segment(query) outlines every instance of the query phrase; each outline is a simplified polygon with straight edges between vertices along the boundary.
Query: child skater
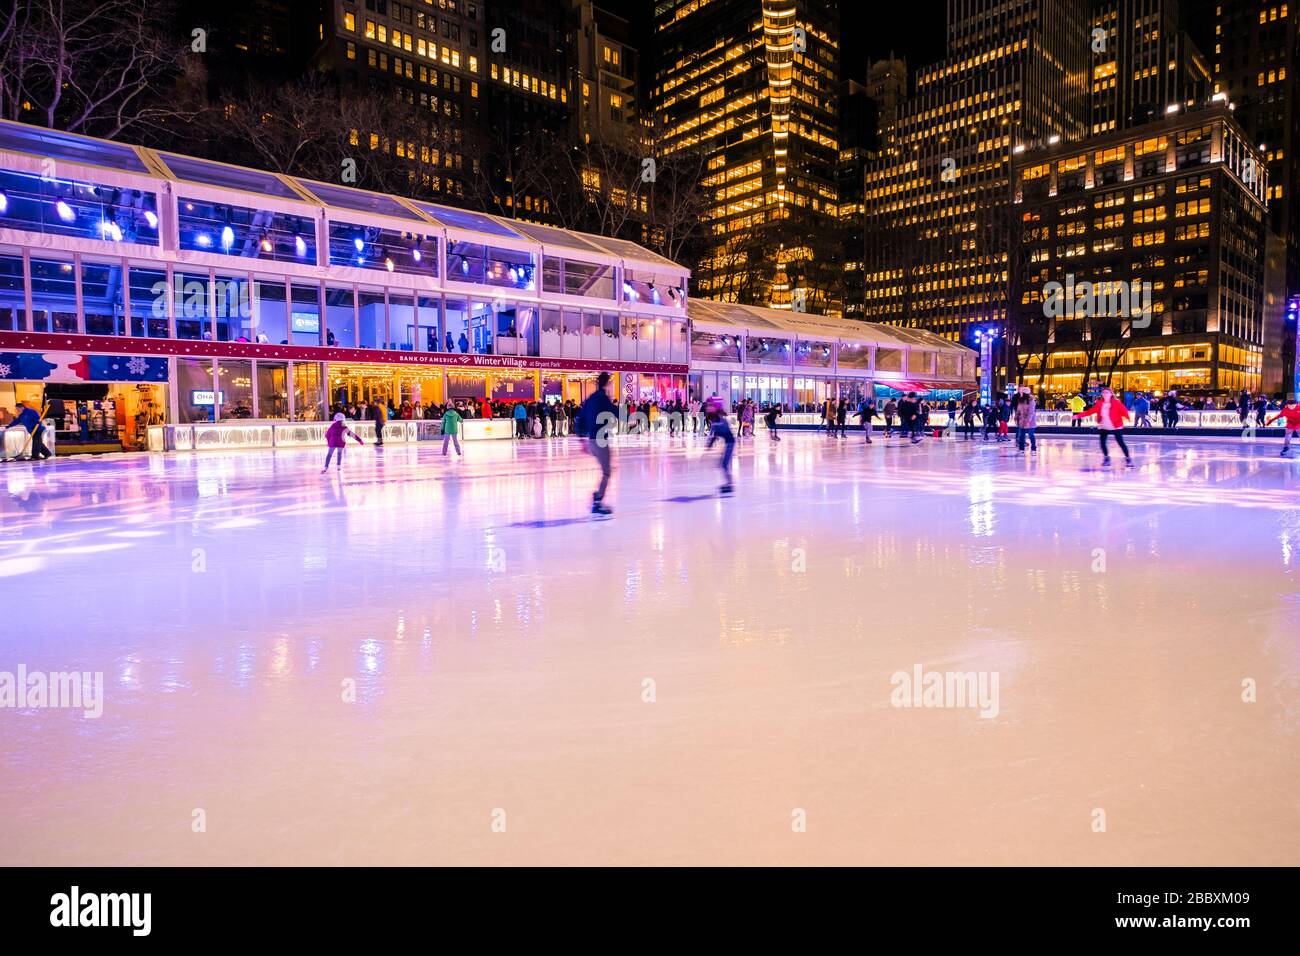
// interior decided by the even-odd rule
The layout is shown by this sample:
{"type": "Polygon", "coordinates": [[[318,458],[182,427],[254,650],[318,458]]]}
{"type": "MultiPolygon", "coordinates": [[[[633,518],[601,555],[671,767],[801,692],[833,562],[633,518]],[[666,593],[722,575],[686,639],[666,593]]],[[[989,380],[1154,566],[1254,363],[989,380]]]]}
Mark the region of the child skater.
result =
{"type": "Polygon", "coordinates": [[[322,473],[327,472],[331,460],[337,451],[337,459],[336,468],[341,470],[344,454],[346,436],[350,436],[360,444],[364,444],[361,438],[346,425],[344,413],[335,413],[332,423],[326,431],[326,436],[328,449],[325,465],[322,469],[322,473]]]}

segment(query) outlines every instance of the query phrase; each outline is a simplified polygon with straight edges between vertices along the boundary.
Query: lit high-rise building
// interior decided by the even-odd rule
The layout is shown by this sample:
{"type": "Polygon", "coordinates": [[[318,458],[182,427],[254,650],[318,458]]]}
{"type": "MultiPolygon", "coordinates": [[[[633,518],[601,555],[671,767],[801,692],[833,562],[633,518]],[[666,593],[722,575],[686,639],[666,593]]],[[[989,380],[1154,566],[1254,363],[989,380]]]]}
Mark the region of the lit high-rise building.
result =
{"type": "Polygon", "coordinates": [[[867,94],[876,104],[877,134],[882,147],[893,143],[900,108],[907,96],[907,70],[906,59],[892,58],[872,62],[868,68],[865,86],[867,94]]]}
{"type": "Polygon", "coordinates": [[[1160,119],[1171,104],[1203,103],[1208,95],[1211,76],[1205,59],[1182,26],[1179,0],[1102,0],[1096,5],[1091,22],[1089,42],[1092,53],[1090,133],[1098,135],[1160,119]]]}
{"type": "Polygon", "coordinates": [[[1296,204],[1296,81],[1297,29],[1293,5],[1273,0],[1183,0],[1191,5],[1190,27],[1209,60],[1214,94],[1223,96],[1234,108],[1234,117],[1253,138],[1267,166],[1270,243],[1270,272],[1265,303],[1263,388],[1270,393],[1295,391],[1296,326],[1284,320],[1288,298],[1300,291],[1300,210],[1296,204]]]}
{"type": "Polygon", "coordinates": [[[972,323],[1002,322],[1007,310],[1010,163],[1015,152],[1029,142],[1080,138],[1088,128],[1089,27],[1091,4],[1083,0],[950,0],[948,7],[948,57],[918,73],[914,95],[900,107],[892,147],[866,175],[866,265],[863,314],[867,319],[927,328],[957,340],[972,323]]]}
{"type": "Polygon", "coordinates": [[[832,0],[660,0],[655,9],[657,52],[653,97],[659,150],[668,155],[685,150],[701,150],[707,158],[706,188],[712,192],[709,219],[710,247],[694,272],[694,289],[700,296],[838,315],[843,295],[836,175],[839,152],[837,136],[838,4],[832,0]]]}

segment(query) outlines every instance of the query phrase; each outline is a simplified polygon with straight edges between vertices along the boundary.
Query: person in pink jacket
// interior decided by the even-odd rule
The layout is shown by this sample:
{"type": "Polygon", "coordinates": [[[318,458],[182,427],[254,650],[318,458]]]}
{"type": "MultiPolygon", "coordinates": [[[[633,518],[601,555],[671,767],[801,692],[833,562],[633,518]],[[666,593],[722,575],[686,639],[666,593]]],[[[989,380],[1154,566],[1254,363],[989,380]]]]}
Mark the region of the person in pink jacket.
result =
{"type": "Polygon", "coordinates": [[[1123,402],[1116,398],[1110,388],[1104,388],[1099,399],[1089,408],[1074,415],[1074,419],[1097,417],[1101,449],[1103,453],[1103,466],[1110,466],[1108,438],[1113,435],[1126,460],[1126,466],[1133,467],[1133,461],[1124,441],[1122,430],[1128,411],[1123,402]]]}
{"type": "Polygon", "coordinates": [[[331,461],[337,451],[337,459],[336,468],[341,470],[344,454],[346,436],[350,436],[360,444],[364,444],[361,438],[346,425],[344,414],[340,412],[334,415],[332,423],[326,431],[326,437],[328,449],[325,465],[322,469],[322,473],[327,472],[331,461]]]}

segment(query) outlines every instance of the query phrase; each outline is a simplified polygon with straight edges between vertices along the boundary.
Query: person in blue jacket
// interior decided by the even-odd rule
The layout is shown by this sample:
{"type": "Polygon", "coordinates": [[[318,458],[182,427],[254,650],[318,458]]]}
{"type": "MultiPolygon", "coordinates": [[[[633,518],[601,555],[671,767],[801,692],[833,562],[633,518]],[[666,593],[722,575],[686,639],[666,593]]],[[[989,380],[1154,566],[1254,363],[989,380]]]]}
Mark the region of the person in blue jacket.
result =
{"type": "Polygon", "coordinates": [[[599,462],[602,477],[593,497],[591,513],[595,515],[609,515],[613,511],[603,502],[610,482],[612,470],[610,436],[614,431],[618,421],[618,411],[607,392],[610,376],[608,372],[601,372],[597,379],[597,389],[582,403],[575,420],[575,425],[585,447],[599,462]]]}
{"type": "Polygon", "coordinates": [[[516,438],[520,439],[528,437],[526,433],[526,424],[528,415],[526,402],[516,402],[513,411],[513,417],[515,422],[516,438]]]}
{"type": "Polygon", "coordinates": [[[41,421],[39,411],[23,402],[16,402],[17,415],[7,428],[22,427],[31,434],[31,447],[30,456],[32,460],[42,460],[52,457],[52,452],[44,445],[43,438],[45,427],[41,421]]]}

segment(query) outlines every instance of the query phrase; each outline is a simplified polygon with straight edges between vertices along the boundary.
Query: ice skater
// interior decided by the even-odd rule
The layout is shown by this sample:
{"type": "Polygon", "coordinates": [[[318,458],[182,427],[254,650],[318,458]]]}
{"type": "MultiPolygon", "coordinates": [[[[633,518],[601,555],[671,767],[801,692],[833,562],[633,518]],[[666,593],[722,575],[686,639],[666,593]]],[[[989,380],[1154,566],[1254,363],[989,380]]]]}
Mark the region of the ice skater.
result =
{"type": "Polygon", "coordinates": [[[1019,399],[1015,404],[1014,414],[1017,426],[1016,440],[1018,451],[1024,453],[1027,439],[1033,456],[1037,454],[1036,431],[1036,421],[1037,405],[1036,400],[1028,386],[1021,386],[1019,393],[1019,399]]]}
{"type": "Polygon", "coordinates": [[[330,462],[337,452],[336,469],[341,471],[344,455],[346,438],[350,436],[359,444],[364,444],[363,440],[347,426],[344,413],[340,412],[334,415],[332,423],[326,430],[327,452],[327,457],[321,473],[326,473],[329,469],[330,462]]]}
{"type": "Polygon", "coordinates": [[[1292,437],[1300,437],[1300,404],[1293,400],[1288,400],[1283,409],[1267,420],[1266,426],[1280,419],[1285,419],[1285,430],[1283,447],[1280,453],[1280,457],[1289,457],[1292,437]]]}
{"type": "Polygon", "coordinates": [[[915,392],[908,392],[904,398],[898,403],[897,408],[900,424],[900,436],[905,438],[910,437],[911,444],[916,444],[921,441],[920,430],[920,406],[915,392]]]}
{"type": "Polygon", "coordinates": [[[1090,407],[1073,415],[1073,419],[1097,418],[1101,449],[1103,454],[1103,467],[1111,464],[1107,440],[1113,435],[1126,460],[1126,466],[1133,467],[1133,462],[1124,440],[1122,430],[1128,410],[1120,400],[1116,398],[1110,388],[1103,388],[1099,399],[1090,407]]]}
{"type": "Polygon", "coordinates": [[[454,444],[457,455],[463,457],[462,451],[458,436],[459,426],[462,420],[462,416],[457,408],[452,405],[448,405],[442,419],[442,432],[443,438],[442,451],[443,457],[447,456],[449,442],[454,444]]]}
{"type": "Polygon", "coordinates": [[[772,441],[781,441],[778,431],[779,419],[782,413],[782,407],[778,402],[769,406],[764,415],[767,428],[772,441]]]}
{"type": "Polygon", "coordinates": [[[863,431],[865,439],[865,444],[871,444],[872,420],[878,415],[874,399],[870,398],[866,398],[860,403],[858,413],[861,427],[863,431]]]}
{"type": "MultiPolygon", "coordinates": [[[[720,492],[725,495],[733,493],[734,489],[731,478],[731,463],[735,445],[735,438],[731,430],[722,401],[715,395],[710,397],[705,406],[705,418],[710,427],[710,434],[705,448],[711,448],[716,440],[721,439],[725,444],[719,464],[724,476],[720,492]]],[[[835,420],[828,415],[828,421],[835,420]]]]}
{"type": "Polygon", "coordinates": [[[597,460],[601,469],[601,479],[593,497],[591,511],[592,515],[609,516],[613,511],[604,502],[612,474],[611,450],[609,436],[616,426],[619,418],[618,410],[608,395],[609,373],[601,372],[597,379],[597,387],[582,404],[575,421],[584,446],[597,460]]]}

